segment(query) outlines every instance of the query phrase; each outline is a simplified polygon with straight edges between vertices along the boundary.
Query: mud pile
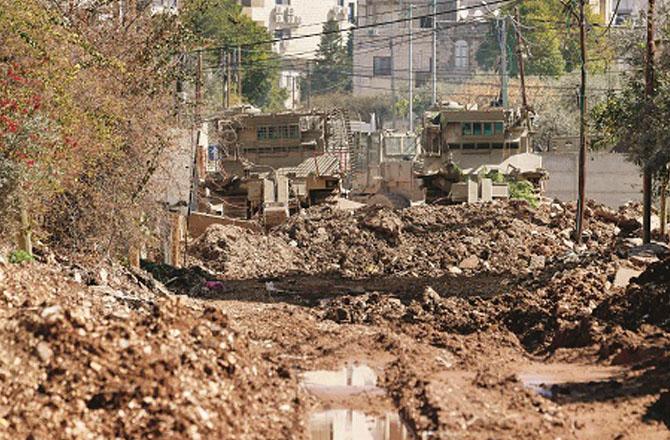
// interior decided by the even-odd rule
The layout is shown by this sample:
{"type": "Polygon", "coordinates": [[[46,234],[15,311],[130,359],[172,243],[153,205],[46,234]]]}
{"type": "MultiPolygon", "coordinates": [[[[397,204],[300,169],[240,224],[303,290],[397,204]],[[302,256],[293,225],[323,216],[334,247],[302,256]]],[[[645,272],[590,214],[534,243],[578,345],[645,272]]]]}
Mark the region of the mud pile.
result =
{"type": "Polygon", "coordinates": [[[616,323],[627,329],[636,330],[645,324],[655,325],[670,332],[670,258],[652,264],[638,277],[632,283],[625,291],[619,292],[600,304],[595,311],[595,315],[601,319],[616,323]]]}
{"type": "Polygon", "coordinates": [[[296,249],[287,242],[274,236],[257,233],[240,227],[229,225],[212,225],[194,242],[189,250],[189,254],[202,261],[203,265],[229,279],[245,279],[272,276],[291,271],[296,269],[298,260],[296,249]]]}
{"type": "Polygon", "coordinates": [[[290,434],[289,426],[282,414],[290,409],[294,395],[285,390],[274,369],[251,355],[248,341],[231,327],[228,317],[219,310],[202,303],[164,299],[136,279],[128,279],[123,289],[106,285],[88,286],[75,282],[64,269],[33,263],[20,267],[0,266],[0,425],[7,438],[228,438],[287,438],[290,434]]]}
{"type": "Polygon", "coordinates": [[[438,332],[468,334],[482,331],[495,326],[501,326],[517,335],[519,340],[528,350],[533,352],[553,347],[583,347],[594,343],[597,338],[596,325],[589,320],[594,310],[607,298],[616,292],[610,281],[617,265],[613,262],[584,263],[581,267],[565,258],[556,260],[555,264],[547,274],[530,274],[503,294],[494,296],[480,295],[475,291],[466,296],[441,296],[429,286],[421,295],[398,297],[376,294],[336,298],[323,307],[323,318],[342,323],[378,324],[384,322],[396,328],[402,327],[405,332],[414,333],[411,327],[417,325],[438,332]]]}
{"type": "Polygon", "coordinates": [[[441,276],[446,274],[475,273],[487,272],[513,275],[543,269],[558,257],[576,251],[601,253],[611,249],[622,230],[616,225],[629,221],[626,216],[601,206],[592,205],[587,211],[588,224],[583,247],[577,248],[571,238],[571,228],[574,222],[574,213],[570,207],[556,203],[544,203],[537,209],[531,209],[525,203],[511,202],[498,202],[484,205],[422,206],[399,211],[381,207],[367,207],[351,213],[337,210],[326,206],[309,209],[294,217],[274,232],[283,236],[286,242],[294,242],[303,253],[304,261],[301,270],[309,273],[334,272],[349,278],[361,278],[379,275],[414,276],[441,276]]]}

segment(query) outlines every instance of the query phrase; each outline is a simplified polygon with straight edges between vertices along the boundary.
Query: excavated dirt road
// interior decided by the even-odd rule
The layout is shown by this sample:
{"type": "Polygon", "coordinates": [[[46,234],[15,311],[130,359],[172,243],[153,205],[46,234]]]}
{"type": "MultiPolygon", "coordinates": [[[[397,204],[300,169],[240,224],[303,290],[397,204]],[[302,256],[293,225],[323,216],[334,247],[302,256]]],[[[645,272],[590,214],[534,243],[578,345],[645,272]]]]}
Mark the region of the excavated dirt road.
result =
{"type": "Polygon", "coordinates": [[[644,247],[632,239],[638,227],[632,207],[615,212],[591,204],[585,245],[579,246],[570,240],[571,207],[548,203],[535,210],[519,204],[496,204],[479,207],[422,207],[401,211],[367,208],[352,214],[323,208],[308,211],[267,236],[214,228],[193,245],[193,267],[182,269],[146,264],[153,276],[109,265],[86,269],[67,261],[0,266],[0,438],[189,438],[358,440],[533,438],[548,439],[666,439],[670,434],[670,265],[666,246],[644,247]],[[625,274],[644,272],[628,286],[625,274]]]}

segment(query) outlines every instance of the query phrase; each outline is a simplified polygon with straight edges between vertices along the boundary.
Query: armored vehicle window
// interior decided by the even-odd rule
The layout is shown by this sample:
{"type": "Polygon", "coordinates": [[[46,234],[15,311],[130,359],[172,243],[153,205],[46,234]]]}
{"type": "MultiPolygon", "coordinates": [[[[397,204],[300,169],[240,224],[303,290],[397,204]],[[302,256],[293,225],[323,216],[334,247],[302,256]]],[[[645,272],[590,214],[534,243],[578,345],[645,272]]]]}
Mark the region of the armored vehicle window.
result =
{"type": "Polygon", "coordinates": [[[504,134],[504,126],[502,122],[496,122],[494,123],[495,129],[495,134],[504,134]]]}
{"type": "Polygon", "coordinates": [[[298,125],[290,125],[289,128],[289,137],[292,139],[297,139],[300,137],[299,134],[299,129],[298,125]]]}
{"type": "Polygon", "coordinates": [[[267,127],[258,127],[257,130],[257,139],[259,140],[263,140],[267,139],[267,127]]]}
{"type": "Polygon", "coordinates": [[[473,123],[473,135],[477,136],[481,136],[482,134],[482,124],[480,123],[473,123]]]}
{"type": "Polygon", "coordinates": [[[463,123],[461,124],[462,128],[462,135],[466,136],[468,135],[472,135],[472,123],[463,123]]]}
{"type": "Polygon", "coordinates": [[[486,136],[492,136],[493,134],[493,124],[488,122],[483,124],[483,134],[486,136]]]}

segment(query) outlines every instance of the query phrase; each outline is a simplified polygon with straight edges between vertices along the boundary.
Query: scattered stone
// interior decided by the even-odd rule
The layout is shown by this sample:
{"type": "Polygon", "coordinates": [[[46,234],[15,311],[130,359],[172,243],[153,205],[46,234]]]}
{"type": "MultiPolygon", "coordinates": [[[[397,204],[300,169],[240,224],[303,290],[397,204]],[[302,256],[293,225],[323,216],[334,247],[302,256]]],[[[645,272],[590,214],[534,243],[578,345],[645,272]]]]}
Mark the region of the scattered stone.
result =
{"type": "Polygon", "coordinates": [[[478,268],[480,264],[480,261],[478,257],[474,255],[471,256],[466,258],[462,260],[459,264],[459,268],[465,270],[472,270],[478,268]]]}
{"type": "Polygon", "coordinates": [[[43,363],[49,363],[53,355],[53,351],[46,342],[43,341],[38,343],[36,348],[36,352],[38,356],[43,363]]]}

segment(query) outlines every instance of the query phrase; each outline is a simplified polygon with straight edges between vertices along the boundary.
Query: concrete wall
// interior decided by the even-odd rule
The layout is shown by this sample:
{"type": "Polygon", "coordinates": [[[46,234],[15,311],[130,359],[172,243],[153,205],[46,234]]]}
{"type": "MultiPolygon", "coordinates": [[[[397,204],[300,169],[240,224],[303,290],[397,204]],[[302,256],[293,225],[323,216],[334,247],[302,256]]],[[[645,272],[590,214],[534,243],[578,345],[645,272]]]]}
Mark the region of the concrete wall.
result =
{"type": "Polygon", "coordinates": [[[191,213],[188,218],[188,230],[189,234],[192,238],[196,238],[203,234],[208,227],[214,224],[225,225],[232,225],[247,229],[253,232],[260,233],[263,231],[262,227],[257,223],[253,221],[248,221],[200,213],[191,213]]]}
{"type": "MultiPolygon", "coordinates": [[[[628,201],[642,201],[642,180],[638,168],[633,164],[626,161],[623,155],[614,153],[591,153],[588,157],[588,161],[586,165],[587,178],[586,183],[586,197],[605,204],[611,207],[617,207],[628,201]]],[[[543,159],[543,167],[549,172],[549,180],[545,184],[545,194],[549,197],[554,197],[564,201],[576,200],[578,181],[578,152],[547,152],[541,154],[543,159]]]]}

